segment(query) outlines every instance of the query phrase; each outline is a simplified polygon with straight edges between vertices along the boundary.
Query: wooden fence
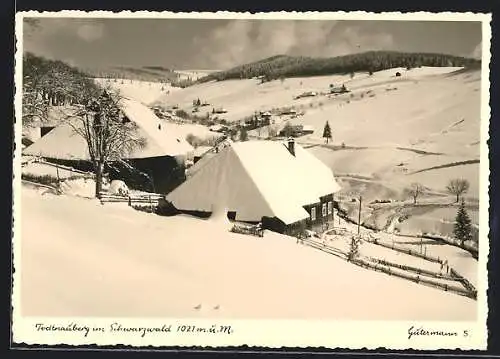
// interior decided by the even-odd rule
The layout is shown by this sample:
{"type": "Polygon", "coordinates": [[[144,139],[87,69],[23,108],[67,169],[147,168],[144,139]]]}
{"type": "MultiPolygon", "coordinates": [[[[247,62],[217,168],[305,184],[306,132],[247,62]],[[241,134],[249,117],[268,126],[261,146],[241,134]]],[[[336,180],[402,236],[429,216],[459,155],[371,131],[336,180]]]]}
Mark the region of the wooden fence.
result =
{"type": "Polygon", "coordinates": [[[478,248],[476,248],[472,246],[464,244],[463,246],[461,245],[456,241],[452,239],[437,235],[429,234],[424,234],[420,237],[430,239],[443,242],[444,243],[460,248],[467,251],[476,259],[478,259],[478,248]]]}
{"type": "MultiPolygon", "coordinates": [[[[419,235],[396,233],[391,233],[394,235],[400,237],[423,238],[444,242],[444,243],[458,247],[467,251],[476,259],[478,259],[478,248],[468,245],[461,246],[454,241],[448,238],[442,236],[431,234],[425,234],[419,235]]],[[[357,220],[350,218],[345,210],[341,210],[338,212],[338,216],[343,219],[348,223],[357,224],[357,220]]],[[[373,230],[377,232],[381,230],[371,225],[362,222],[360,225],[365,228],[373,230]]]]}
{"type": "Polygon", "coordinates": [[[141,206],[139,207],[149,206],[152,212],[156,208],[157,208],[161,199],[165,196],[161,194],[152,193],[144,194],[131,194],[127,196],[123,196],[111,194],[105,192],[101,192],[99,197],[101,204],[110,203],[127,203],[130,207],[141,206]]]}
{"type": "Polygon", "coordinates": [[[393,250],[413,256],[417,257],[433,262],[442,264],[444,261],[443,259],[425,254],[420,253],[419,251],[403,248],[395,245],[382,242],[376,239],[368,238],[364,238],[367,242],[382,246],[393,250]]]}
{"type": "Polygon", "coordinates": [[[401,272],[403,271],[392,270],[389,268],[382,265],[374,264],[365,261],[361,259],[355,259],[351,262],[358,265],[363,267],[368,268],[405,279],[424,285],[437,288],[445,291],[449,291],[472,299],[477,300],[477,291],[471,291],[465,288],[454,285],[437,282],[427,279],[423,278],[418,275],[412,275],[401,272]]]}
{"type": "Polygon", "coordinates": [[[347,260],[347,254],[333,247],[329,246],[319,243],[316,241],[306,238],[302,239],[299,239],[300,243],[306,244],[311,247],[321,250],[325,252],[336,256],[342,259],[347,260]]]}
{"type": "Polygon", "coordinates": [[[475,287],[465,278],[462,276],[457,272],[454,269],[450,268],[450,274],[455,278],[462,283],[462,285],[477,296],[477,291],[475,287]]]}
{"type": "Polygon", "coordinates": [[[403,270],[410,272],[413,272],[419,275],[423,275],[440,279],[459,281],[458,278],[450,274],[446,274],[420,268],[411,266],[398,264],[396,263],[381,259],[369,257],[372,262],[380,264],[385,266],[397,268],[403,270]]]}
{"type": "MultiPolygon", "coordinates": [[[[447,278],[438,273],[417,268],[388,262],[383,260],[375,259],[379,263],[373,263],[359,258],[349,261],[352,263],[361,267],[381,272],[414,282],[420,284],[451,292],[476,300],[477,298],[477,292],[473,286],[464,278],[460,276],[457,272],[450,268],[451,275],[447,278]],[[436,278],[453,280],[461,283],[463,286],[442,283],[425,278],[425,276],[431,276],[436,278]],[[407,271],[416,273],[415,274],[405,273],[407,271]]],[[[305,239],[300,239],[300,242],[314,248],[336,256],[344,260],[348,260],[348,255],[340,250],[307,238],[305,239]]],[[[435,262],[442,263],[441,261],[433,257],[425,256],[425,259],[435,262]]],[[[396,247],[395,246],[394,250],[402,249],[396,247]]],[[[387,247],[393,249],[389,244],[387,247]]],[[[405,254],[408,251],[404,250],[405,254]]],[[[410,250],[411,253],[416,253],[410,250]]]]}
{"type": "Polygon", "coordinates": [[[256,225],[255,225],[234,224],[232,228],[231,227],[231,232],[237,233],[240,234],[247,234],[259,237],[263,237],[264,233],[264,230],[260,227],[256,225]]]}

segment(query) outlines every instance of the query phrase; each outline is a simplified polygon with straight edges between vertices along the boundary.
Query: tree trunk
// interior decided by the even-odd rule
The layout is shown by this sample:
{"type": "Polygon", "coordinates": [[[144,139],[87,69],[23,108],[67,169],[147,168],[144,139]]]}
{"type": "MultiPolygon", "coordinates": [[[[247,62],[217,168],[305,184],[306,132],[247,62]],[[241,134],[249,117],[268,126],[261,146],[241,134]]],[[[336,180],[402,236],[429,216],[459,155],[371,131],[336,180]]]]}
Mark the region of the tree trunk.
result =
{"type": "Polygon", "coordinates": [[[456,197],[456,203],[460,202],[459,201],[459,195],[457,192],[456,197]]]}
{"type": "Polygon", "coordinates": [[[95,194],[96,198],[100,198],[100,193],[102,189],[102,182],[104,165],[102,162],[98,161],[94,164],[95,178],[95,194]]]}
{"type": "Polygon", "coordinates": [[[417,201],[417,197],[415,196],[414,196],[414,203],[415,205],[417,201]]]}

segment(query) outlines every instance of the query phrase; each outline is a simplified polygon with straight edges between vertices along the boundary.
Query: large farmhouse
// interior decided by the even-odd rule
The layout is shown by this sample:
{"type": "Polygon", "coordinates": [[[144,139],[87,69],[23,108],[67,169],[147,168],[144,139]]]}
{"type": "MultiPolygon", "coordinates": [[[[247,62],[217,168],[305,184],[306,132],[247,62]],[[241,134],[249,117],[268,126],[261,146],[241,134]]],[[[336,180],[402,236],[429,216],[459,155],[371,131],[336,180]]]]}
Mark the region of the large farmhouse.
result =
{"type": "Polygon", "coordinates": [[[185,213],[193,215],[206,216],[222,208],[227,211],[228,219],[252,223],[262,222],[263,227],[282,233],[294,233],[297,229],[312,228],[320,225],[333,218],[333,194],[340,189],[331,170],[318,159],[295,143],[292,138],[285,142],[271,141],[250,141],[233,143],[214,156],[199,162],[195,173],[186,181],[166,196],[163,212],[168,214],[185,213]]]}
{"type": "Polygon", "coordinates": [[[22,133],[22,142],[26,147],[37,141],[44,136],[61,123],[66,115],[75,109],[73,107],[64,105],[66,106],[51,106],[47,108],[46,118],[42,119],[35,117],[28,126],[23,126],[22,133]]]}
{"type": "MultiPolygon", "coordinates": [[[[169,130],[162,128],[160,119],[146,106],[139,102],[128,99],[121,99],[122,116],[138,125],[138,136],[145,138],[145,146],[134,150],[127,155],[125,159],[133,168],[145,174],[144,183],[139,183],[143,188],[161,193],[167,193],[185,180],[185,174],[184,167],[186,158],[192,154],[193,148],[181,135],[169,130]]],[[[49,161],[85,170],[91,170],[90,157],[87,144],[83,137],[76,133],[72,126],[79,125],[76,121],[69,125],[68,120],[61,123],[34,143],[23,150],[24,155],[42,157],[49,161]]],[[[109,169],[111,177],[123,179],[128,183],[131,179],[127,178],[126,169],[111,165],[109,169]]]]}

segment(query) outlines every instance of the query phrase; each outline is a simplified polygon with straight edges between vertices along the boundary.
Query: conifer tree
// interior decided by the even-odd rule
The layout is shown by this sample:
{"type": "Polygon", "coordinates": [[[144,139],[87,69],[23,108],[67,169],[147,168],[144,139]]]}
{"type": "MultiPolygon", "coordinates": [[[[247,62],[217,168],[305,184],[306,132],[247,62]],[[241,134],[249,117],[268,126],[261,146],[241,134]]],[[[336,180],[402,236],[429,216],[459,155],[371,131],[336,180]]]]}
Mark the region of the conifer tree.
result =
{"type": "Polygon", "coordinates": [[[360,240],[353,236],[351,239],[351,241],[348,254],[347,255],[349,261],[353,261],[354,260],[359,256],[360,248],[359,249],[360,244],[360,240]]]}
{"type": "Polygon", "coordinates": [[[323,136],[321,137],[325,138],[327,145],[330,138],[331,139],[332,139],[332,135],[330,126],[328,121],[327,121],[324,127],[323,136]]]}
{"type": "Polygon", "coordinates": [[[462,198],[456,217],[454,227],[454,235],[456,239],[460,241],[462,247],[466,241],[470,241],[472,238],[472,229],[471,220],[466,210],[465,206],[465,202],[462,198]]]}

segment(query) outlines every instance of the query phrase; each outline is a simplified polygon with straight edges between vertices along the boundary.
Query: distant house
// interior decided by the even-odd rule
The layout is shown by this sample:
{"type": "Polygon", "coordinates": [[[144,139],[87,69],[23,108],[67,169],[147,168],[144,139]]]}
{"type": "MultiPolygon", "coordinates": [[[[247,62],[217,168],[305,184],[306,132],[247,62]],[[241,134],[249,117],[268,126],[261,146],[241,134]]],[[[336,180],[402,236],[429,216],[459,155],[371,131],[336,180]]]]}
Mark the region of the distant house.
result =
{"type": "Polygon", "coordinates": [[[209,127],[209,129],[210,131],[215,132],[222,133],[226,131],[228,127],[220,124],[216,124],[209,127]]]}
{"type": "Polygon", "coordinates": [[[293,109],[285,109],[280,112],[280,115],[296,115],[297,113],[297,111],[293,109]]]}
{"type": "Polygon", "coordinates": [[[347,86],[343,85],[339,87],[333,86],[330,89],[330,93],[333,94],[339,94],[351,92],[345,87],[347,86]]]}
{"type": "Polygon", "coordinates": [[[286,126],[286,125],[282,127],[278,134],[280,136],[288,136],[297,137],[305,135],[314,133],[314,128],[311,126],[305,126],[300,124],[298,125],[294,125],[286,126]]]}
{"type": "Polygon", "coordinates": [[[301,94],[296,96],[295,99],[298,99],[306,97],[313,97],[317,96],[317,92],[313,91],[306,91],[308,92],[304,92],[301,94]]]}
{"type": "Polygon", "coordinates": [[[314,127],[310,126],[304,125],[302,129],[302,134],[305,135],[309,134],[313,134],[315,130],[314,127]]]}
{"type": "Polygon", "coordinates": [[[205,217],[216,211],[224,210],[229,219],[248,223],[262,223],[263,228],[282,233],[293,234],[306,228],[315,229],[333,218],[333,194],[340,189],[331,170],[312,154],[295,143],[293,139],[284,142],[270,141],[249,141],[233,143],[218,153],[200,161],[194,167],[198,169],[182,184],[166,196],[166,200],[161,206],[163,213],[173,215],[181,213],[205,217]]]}
{"type": "Polygon", "coordinates": [[[218,108],[216,109],[214,108],[212,112],[215,114],[223,114],[229,112],[226,109],[222,108],[218,108]]]}
{"type": "MultiPolygon", "coordinates": [[[[111,177],[125,180],[129,185],[131,180],[143,188],[161,193],[167,193],[185,180],[184,169],[185,160],[191,155],[194,149],[185,139],[183,134],[178,134],[161,126],[161,120],[146,106],[138,102],[128,99],[122,99],[121,104],[122,115],[124,119],[134,122],[138,125],[138,136],[144,138],[146,143],[145,147],[135,149],[124,158],[131,166],[149,177],[140,179],[130,177],[131,173],[117,163],[111,164],[108,168],[111,177]]],[[[37,141],[23,150],[23,154],[42,157],[49,161],[88,171],[93,170],[87,144],[84,138],[77,134],[72,126],[80,126],[79,122],[74,120],[71,126],[68,122],[63,122],[37,141]]]]}
{"type": "Polygon", "coordinates": [[[286,137],[290,136],[293,137],[297,137],[301,135],[303,127],[302,125],[288,125],[287,127],[286,123],[280,130],[277,135],[281,137],[286,137]]]}

